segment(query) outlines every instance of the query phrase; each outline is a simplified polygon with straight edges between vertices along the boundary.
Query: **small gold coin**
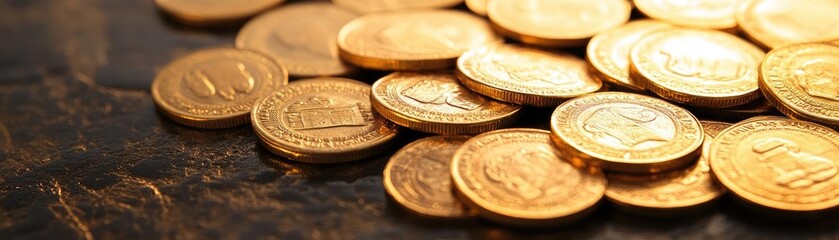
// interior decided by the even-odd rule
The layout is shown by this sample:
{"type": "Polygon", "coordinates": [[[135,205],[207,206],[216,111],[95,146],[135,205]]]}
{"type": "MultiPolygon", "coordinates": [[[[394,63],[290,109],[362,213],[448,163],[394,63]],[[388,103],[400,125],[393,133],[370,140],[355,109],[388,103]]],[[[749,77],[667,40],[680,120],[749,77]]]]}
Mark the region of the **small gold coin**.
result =
{"type": "Polygon", "coordinates": [[[839,1],[831,0],[808,0],[805,5],[801,2],[785,0],[749,0],[741,6],[736,15],[739,28],[750,38],[764,47],[770,49],[789,44],[820,41],[839,38],[839,19],[836,15],[839,10],[839,1]]]}
{"type": "Polygon", "coordinates": [[[230,48],[218,48],[199,51],[180,58],[170,63],[159,72],[152,83],[151,90],[152,96],[156,104],[163,114],[177,123],[193,127],[211,129],[226,128],[246,124],[254,102],[285,85],[288,80],[286,70],[266,56],[255,52],[230,48]]]}
{"type": "Polygon", "coordinates": [[[398,203],[410,211],[426,217],[439,218],[469,218],[468,212],[453,192],[452,181],[450,167],[455,151],[465,142],[471,138],[467,136],[434,136],[418,140],[407,145],[393,155],[385,167],[383,181],[386,192],[398,203]]]}
{"type": "Polygon", "coordinates": [[[292,160],[309,163],[335,163],[353,161],[374,155],[387,148],[398,132],[399,128],[372,111],[370,103],[370,85],[350,79],[324,77],[311,79],[297,80],[274,92],[256,103],[251,114],[252,125],[261,142],[269,151],[292,160]]]}
{"type": "Polygon", "coordinates": [[[655,20],[639,20],[630,22],[619,27],[603,31],[594,36],[588,44],[586,51],[586,55],[588,63],[597,71],[593,71],[599,78],[616,86],[617,87],[637,92],[644,91],[644,86],[631,81],[629,75],[629,57],[631,48],[643,37],[655,31],[671,27],[671,25],[655,20]]]}
{"type": "Polygon", "coordinates": [[[814,123],[778,117],[762,117],[741,122],[719,134],[711,145],[709,159],[712,171],[722,184],[738,197],[754,204],[783,212],[812,213],[839,206],[839,177],[836,176],[839,171],[839,133],[831,129],[814,123]]]}
{"type": "Polygon", "coordinates": [[[464,0],[331,0],[337,6],[361,14],[369,14],[373,13],[400,10],[415,9],[440,8],[448,8],[456,6],[462,3],[464,0]]]}
{"type": "Polygon", "coordinates": [[[186,23],[201,25],[206,25],[218,23],[230,22],[242,20],[259,13],[283,2],[283,0],[204,0],[200,1],[194,0],[154,0],[157,7],[173,16],[177,19],[186,23]]]}
{"type": "Polygon", "coordinates": [[[487,4],[488,0],[465,0],[465,3],[468,8],[473,12],[479,15],[483,16],[487,16],[487,4]]]}
{"type": "Polygon", "coordinates": [[[477,94],[460,85],[454,74],[448,71],[423,73],[399,72],[388,75],[374,83],[372,89],[372,98],[373,108],[380,114],[389,120],[405,127],[420,131],[441,134],[475,134],[497,129],[510,124],[515,121],[522,107],[486,98],[477,94]]]}
{"type": "Polygon", "coordinates": [[[291,76],[298,77],[325,76],[346,75],[354,69],[341,62],[338,56],[337,37],[341,27],[356,17],[355,14],[340,9],[327,2],[305,2],[286,5],[257,17],[244,26],[235,39],[237,48],[256,50],[268,55],[285,66],[291,76]]]}
{"type": "Polygon", "coordinates": [[[659,99],[637,94],[617,92],[604,92],[591,94],[567,101],[558,107],[551,116],[551,129],[554,142],[568,160],[614,172],[635,173],[655,173],[680,168],[696,160],[699,155],[704,136],[703,130],[698,121],[691,113],[684,109],[659,99]]]}
{"type": "Polygon", "coordinates": [[[442,69],[454,67],[458,56],[470,48],[484,44],[501,42],[502,38],[494,33],[485,20],[470,14],[458,11],[446,10],[411,10],[367,15],[353,20],[341,29],[338,40],[340,58],[352,64],[366,68],[380,70],[419,70],[442,69]]]}
{"type": "Polygon", "coordinates": [[[630,3],[625,0],[605,0],[601,1],[579,0],[494,0],[488,2],[487,10],[489,18],[498,31],[506,36],[528,44],[552,47],[569,47],[585,45],[592,36],[601,31],[622,25],[629,20],[631,9],[630,3]]]}
{"type": "Polygon", "coordinates": [[[481,216],[493,221],[513,225],[529,227],[571,223],[585,217],[595,209],[605,190],[606,180],[602,173],[598,171],[592,173],[576,168],[571,164],[562,160],[552,145],[548,131],[535,129],[504,129],[479,135],[463,144],[457,151],[452,161],[451,171],[456,191],[466,205],[477,210],[481,216]]]}
{"type": "Polygon", "coordinates": [[[634,4],[644,15],[679,26],[697,28],[704,28],[722,30],[735,30],[737,23],[735,18],[735,14],[742,0],[692,0],[688,1],[672,0],[633,0],[634,4]]]}
{"type": "Polygon", "coordinates": [[[575,56],[568,54],[513,45],[489,45],[482,47],[474,48],[461,56],[458,60],[457,69],[457,76],[466,87],[480,94],[506,102],[534,106],[556,106],[568,99],[594,92],[600,89],[602,84],[599,80],[590,76],[585,61],[575,56]]]}
{"type": "Polygon", "coordinates": [[[765,53],[757,47],[732,35],[718,31],[706,30],[672,28],[654,33],[645,37],[632,48],[630,55],[630,74],[632,81],[640,84],[663,98],[688,105],[701,107],[724,108],[745,104],[759,98],[757,69],[765,53]]]}

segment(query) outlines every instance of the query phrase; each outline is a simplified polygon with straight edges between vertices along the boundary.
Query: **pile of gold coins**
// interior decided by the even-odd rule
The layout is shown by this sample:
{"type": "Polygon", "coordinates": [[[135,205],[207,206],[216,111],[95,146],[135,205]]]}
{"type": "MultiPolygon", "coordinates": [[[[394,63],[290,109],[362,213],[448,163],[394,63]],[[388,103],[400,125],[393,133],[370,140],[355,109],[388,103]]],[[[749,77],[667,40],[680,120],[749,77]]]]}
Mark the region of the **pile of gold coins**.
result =
{"type": "Polygon", "coordinates": [[[155,0],[160,9],[186,24],[205,25],[248,20],[236,38],[235,48],[206,49],[179,58],[161,70],[150,88],[159,110],[177,123],[198,128],[215,129],[251,124],[262,145],[271,152],[297,162],[321,164],[356,161],[391,149],[402,128],[438,135],[411,142],[393,155],[384,170],[384,188],[393,200],[410,211],[426,217],[450,219],[479,217],[514,226],[548,226],[576,222],[595,210],[604,197],[622,210],[648,215],[671,216],[703,211],[728,191],[754,209],[796,217],[822,214],[839,206],[839,108],[839,2],[832,0],[705,0],[683,1],[651,0],[466,0],[465,5],[475,13],[445,8],[461,5],[463,0],[350,0],[318,1],[244,0],[222,1],[155,0]],[[525,108],[554,108],[549,120],[550,130],[506,128],[519,121],[525,108]],[[395,71],[370,84],[348,78],[366,70],[395,71]],[[634,8],[647,18],[629,19],[634,8]],[[732,122],[707,121],[695,116],[727,120],[732,122]],[[585,59],[570,53],[584,49],[585,59]]]}

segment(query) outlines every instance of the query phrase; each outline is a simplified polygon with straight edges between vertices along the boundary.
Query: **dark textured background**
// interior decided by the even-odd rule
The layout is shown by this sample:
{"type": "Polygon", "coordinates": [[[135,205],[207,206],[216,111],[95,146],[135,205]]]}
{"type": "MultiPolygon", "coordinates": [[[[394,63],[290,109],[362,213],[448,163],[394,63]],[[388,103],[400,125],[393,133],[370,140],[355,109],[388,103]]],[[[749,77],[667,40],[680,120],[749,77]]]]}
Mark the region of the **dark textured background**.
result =
{"type": "MultiPolygon", "coordinates": [[[[459,223],[421,220],[405,213],[386,198],[381,181],[381,172],[391,151],[375,158],[348,164],[321,166],[293,163],[272,155],[258,146],[249,126],[211,131],[179,126],[157,114],[148,90],[156,71],[172,59],[200,48],[232,45],[237,28],[206,30],[188,28],[171,23],[156,11],[151,0],[1,0],[0,5],[0,173],[0,239],[107,239],[284,238],[338,239],[405,238],[435,239],[536,237],[541,238],[623,238],[636,239],[701,238],[808,238],[839,239],[839,216],[815,221],[784,221],[761,217],[745,210],[731,199],[726,199],[714,210],[703,215],[659,220],[624,214],[606,205],[591,217],[578,224],[555,229],[535,230],[512,229],[478,220],[459,223]]],[[[546,128],[550,110],[529,109],[526,126],[546,128]]],[[[399,141],[404,144],[423,135],[406,131],[399,141]]],[[[370,82],[378,74],[368,74],[358,78],[370,82]]]]}

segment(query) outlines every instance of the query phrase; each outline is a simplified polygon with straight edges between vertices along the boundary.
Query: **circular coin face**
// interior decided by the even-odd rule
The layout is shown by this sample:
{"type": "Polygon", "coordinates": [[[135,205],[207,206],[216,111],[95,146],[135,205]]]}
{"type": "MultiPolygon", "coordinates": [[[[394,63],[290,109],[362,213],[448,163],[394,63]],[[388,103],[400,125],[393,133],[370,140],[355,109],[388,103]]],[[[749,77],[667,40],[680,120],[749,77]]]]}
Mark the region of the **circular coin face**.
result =
{"type": "Polygon", "coordinates": [[[779,0],[750,0],[741,6],[736,15],[738,25],[746,34],[757,43],[767,48],[776,48],[787,44],[819,41],[839,38],[839,18],[835,17],[839,9],[839,1],[831,0],[810,0],[803,4],[797,1],[779,0]]]}
{"type": "Polygon", "coordinates": [[[159,109],[168,117],[181,124],[199,128],[227,128],[247,123],[250,111],[254,103],[271,92],[281,87],[287,83],[287,74],[284,68],[265,56],[255,52],[226,48],[218,48],[199,51],[180,58],[170,63],[161,70],[155,78],[151,87],[152,96],[159,109]]]}
{"type": "Polygon", "coordinates": [[[671,25],[654,20],[641,20],[630,22],[619,27],[603,31],[594,36],[588,44],[586,54],[587,60],[591,66],[595,69],[600,78],[621,88],[636,91],[644,91],[645,89],[643,85],[632,82],[629,76],[629,56],[631,48],[643,37],[653,32],[670,27],[671,25]]]}
{"type": "Polygon", "coordinates": [[[447,8],[456,6],[463,2],[463,0],[331,0],[337,6],[361,14],[367,14],[379,12],[410,9],[431,8],[447,8]]]}
{"type": "Polygon", "coordinates": [[[679,26],[698,28],[708,28],[722,30],[731,30],[738,26],[734,16],[742,0],[704,0],[692,1],[670,0],[633,0],[635,6],[644,14],[652,18],[660,20],[679,26]]]}
{"type": "Polygon", "coordinates": [[[482,216],[494,221],[521,226],[533,226],[569,223],[575,221],[591,212],[602,197],[605,190],[606,181],[601,172],[592,173],[576,168],[571,164],[561,159],[551,143],[548,131],[533,129],[504,129],[479,135],[468,141],[458,149],[452,161],[451,170],[456,191],[466,203],[479,211],[482,216]]]}
{"type": "Polygon", "coordinates": [[[286,67],[289,71],[289,75],[299,77],[344,75],[354,70],[341,62],[338,56],[337,37],[341,27],[356,17],[354,14],[338,8],[327,2],[307,2],[286,5],[267,13],[263,14],[248,22],[237,35],[236,40],[237,48],[256,50],[269,56],[286,67]]]}
{"type": "Polygon", "coordinates": [[[340,78],[316,78],[295,81],[287,86],[272,93],[254,105],[251,118],[254,130],[268,150],[293,160],[310,163],[332,163],[352,161],[374,155],[387,147],[387,143],[397,135],[397,127],[372,111],[370,103],[370,85],[353,80],[340,78]]]}
{"type": "Polygon", "coordinates": [[[551,118],[551,127],[554,142],[569,160],[601,168],[609,171],[631,173],[654,173],[679,168],[695,160],[699,154],[700,147],[704,139],[704,133],[698,121],[691,113],[684,109],[659,99],[637,94],[614,92],[592,93],[566,102],[556,109],[551,118]]]}
{"type": "Polygon", "coordinates": [[[192,23],[214,23],[240,20],[256,14],[284,1],[282,0],[154,0],[157,7],[164,11],[181,20],[192,23]]]}

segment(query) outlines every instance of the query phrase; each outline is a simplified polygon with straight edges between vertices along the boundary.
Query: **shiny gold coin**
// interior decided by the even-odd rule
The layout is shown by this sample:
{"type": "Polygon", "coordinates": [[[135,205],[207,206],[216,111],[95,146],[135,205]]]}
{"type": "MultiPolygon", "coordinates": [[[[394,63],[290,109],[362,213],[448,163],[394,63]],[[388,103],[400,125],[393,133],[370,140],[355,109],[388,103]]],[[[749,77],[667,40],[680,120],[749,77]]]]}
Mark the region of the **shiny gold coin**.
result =
{"type": "Polygon", "coordinates": [[[590,94],[565,102],[554,111],[550,121],[553,141],[566,157],[573,162],[601,168],[608,171],[631,173],[655,173],[680,168],[696,160],[699,155],[704,136],[703,130],[698,121],[691,113],[684,109],[659,99],[637,94],[617,92],[603,92],[590,94]]]}
{"type": "Polygon", "coordinates": [[[487,16],[487,4],[488,0],[465,0],[465,3],[468,8],[473,12],[479,15],[483,16],[487,16]]]}
{"type": "Polygon", "coordinates": [[[387,119],[405,127],[420,131],[441,134],[476,134],[496,129],[514,123],[522,107],[486,98],[467,89],[460,84],[453,73],[448,71],[423,73],[399,72],[385,76],[374,83],[372,89],[372,103],[375,110],[387,119]]]}
{"type": "Polygon", "coordinates": [[[490,19],[498,31],[506,36],[528,44],[553,47],[568,47],[585,45],[592,36],[601,31],[622,25],[628,21],[632,7],[627,0],[606,0],[600,1],[578,0],[494,0],[488,2],[487,11],[490,19]]]}
{"type": "Polygon", "coordinates": [[[314,78],[295,81],[269,95],[255,104],[251,116],[252,125],[261,142],[269,151],[292,160],[309,163],[333,163],[353,161],[374,155],[387,148],[398,132],[399,128],[372,111],[370,103],[370,85],[350,79],[336,78],[314,78]]]}
{"type": "Polygon", "coordinates": [[[236,38],[236,44],[237,48],[256,50],[268,55],[285,66],[291,76],[300,77],[345,75],[352,72],[353,68],[342,63],[338,56],[337,37],[341,27],[356,17],[354,14],[338,8],[327,2],[304,2],[287,5],[259,16],[252,20],[240,30],[236,38]]]}
{"type": "Polygon", "coordinates": [[[190,0],[155,0],[155,3],[159,9],[186,23],[202,25],[235,21],[242,20],[257,14],[283,2],[283,0],[206,0],[202,1],[190,0]]]}
{"type": "Polygon", "coordinates": [[[669,0],[633,0],[635,6],[646,16],[679,26],[697,28],[704,28],[722,30],[734,30],[737,25],[735,14],[742,0],[693,0],[689,1],[669,0]]]}
{"type": "Polygon", "coordinates": [[[576,168],[571,164],[562,160],[552,145],[548,131],[535,129],[504,129],[479,135],[463,144],[457,151],[452,161],[451,171],[456,191],[465,204],[477,210],[481,216],[490,220],[506,224],[528,227],[570,223],[579,220],[592,212],[603,195],[606,185],[606,179],[599,171],[592,173],[576,168]]]}
{"type": "Polygon", "coordinates": [[[439,218],[469,218],[468,212],[453,192],[452,181],[450,167],[455,151],[465,142],[471,138],[467,136],[435,136],[421,139],[407,145],[393,155],[385,167],[383,181],[386,192],[398,203],[410,211],[426,217],[439,218]]]}
{"type": "Polygon", "coordinates": [[[177,123],[193,127],[211,129],[226,128],[246,124],[254,102],[285,85],[288,80],[286,70],[280,65],[263,55],[255,52],[228,48],[219,48],[198,51],[180,58],[170,63],[159,72],[152,83],[151,90],[152,96],[156,104],[162,113],[177,123]]]}
{"type": "Polygon", "coordinates": [[[826,127],[814,123],[776,117],[748,120],[737,124],[719,134],[711,146],[709,159],[712,170],[719,181],[733,193],[748,202],[783,212],[810,213],[833,208],[839,205],[839,177],[836,176],[839,171],[839,133],[826,127]]]}
{"type": "Polygon", "coordinates": [[[463,0],[331,0],[335,5],[360,14],[369,14],[373,13],[399,10],[416,9],[441,8],[448,8],[456,6],[463,2],[463,0]]]}
{"type": "Polygon", "coordinates": [[[757,69],[764,55],[763,51],[757,47],[732,35],[717,31],[673,28],[657,32],[644,38],[633,47],[630,54],[630,73],[632,81],[643,85],[649,90],[666,99],[693,106],[717,108],[725,108],[745,104],[760,97],[757,84],[758,74],[757,69]]]}
{"type": "Polygon", "coordinates": [[[758,116],[777,116],[782,114],[771,104],[764,98],[762,97],[749,103],[742,105],[729,108],[717,109],[719,108],[709,108],[687,107],[688,110],[699,118],[708,118],[735,122],[758,116]]]}
{"type": "Polygon", "coordinates": [[[457,57],[470,48],[484,44],[502,42],[501,37],[495,34],[485,20],[470,14],[458,11],[446,10],[411,10],[367,15],[356,19],[344,26],[339,33],[338,44],[341,59],[352,64],[366,68],[381,70],[420,70],[454,68],[457,57]]]}
{"type": "Polygon", "coordinates": [[[594,92],[600,89],[602,84],[599,80],[590,76],[585,61],[575,56],[568,54],[513,45],[490,45],[482,47],[474,48],[464,54],[458,59],[457,74],[463,85],[480,94],[506,102],[534,106],[556,106],[568,99],[594,92]]]}
{"type": "Polygon", "coordinates": [[[616,86],[617,87],[637,92],[646,90],[643,85],[632,82],[629,76],[629,57],[631,48],[643,37],[655,31],[671,27],[671,25],[655,20],[639,20],[630,22],[619,27],[603,31],[594,36],[588,44],[586,51],[586,58],[590,65],[594,68],[594,72],[599,78],[616,86]]]}
{"type": "Polygon", "coordinates": [[[839,10],[839,1],[831,0],[809,0],[804,4],[798,1],[778,0],[751,0],[745,2],[736,14],[736,18],[740,29],[755,42],[767,48],[776,48],[784,45],[796,43],[812,42],[839,38],[839,19],[836,15],[839,10]]]}

